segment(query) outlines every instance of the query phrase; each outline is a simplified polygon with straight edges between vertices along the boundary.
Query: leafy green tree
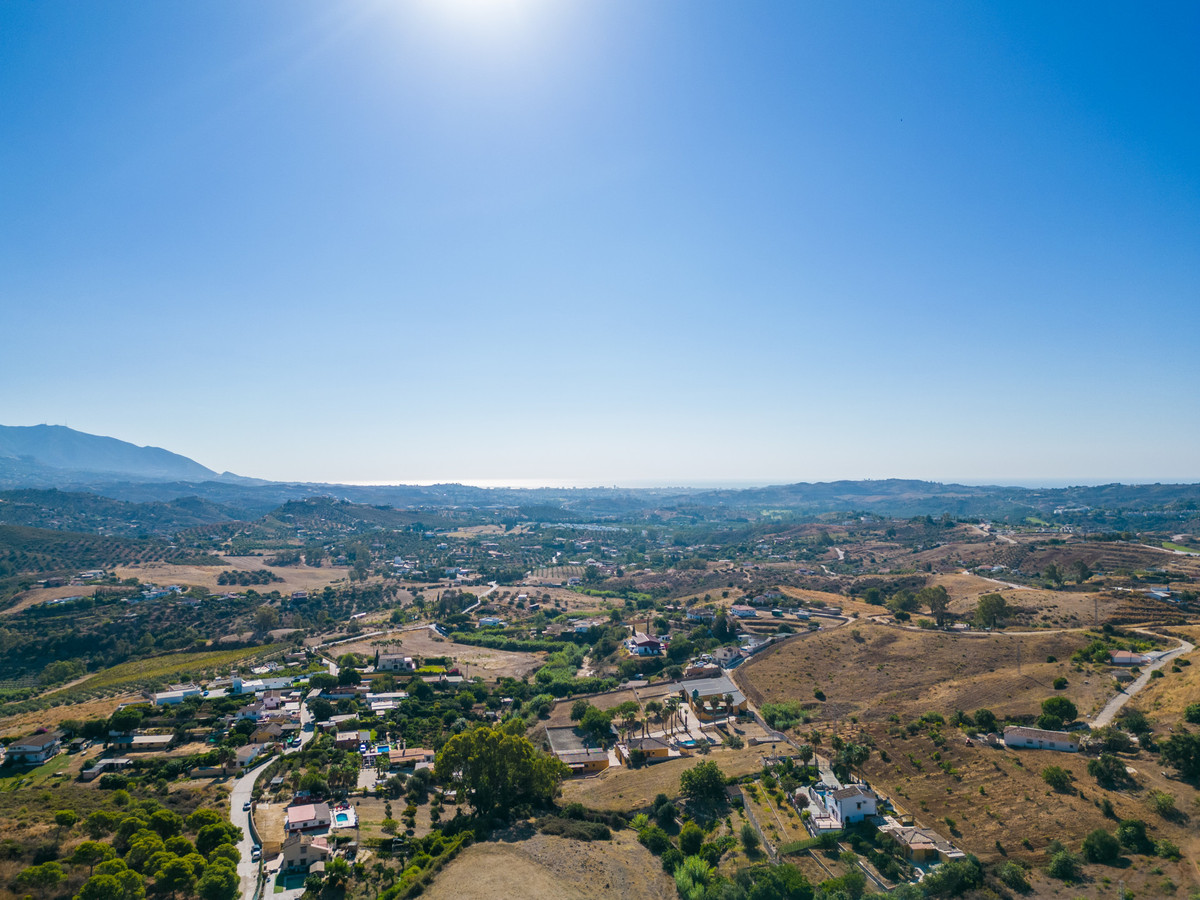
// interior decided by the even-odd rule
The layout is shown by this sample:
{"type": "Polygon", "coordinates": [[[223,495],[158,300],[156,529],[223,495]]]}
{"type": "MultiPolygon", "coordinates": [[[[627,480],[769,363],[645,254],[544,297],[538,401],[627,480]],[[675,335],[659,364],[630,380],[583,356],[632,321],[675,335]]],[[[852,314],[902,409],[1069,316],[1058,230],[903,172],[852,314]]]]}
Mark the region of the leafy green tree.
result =
{"type": "Polygon", "coordinates": [[[227,822],[204,825],[198,833],[195,844],[198,852],[207,858],[214,849],[224,844],[236,844],[241,841],[243,834],[241,828],[227,822]]]}
{"type": "Polygon", "coordinates": [[[220,865],[210,865],[196,883],[196,893],[204,900],[233,900],[239,895],[239,880],[236,870],[220,865]]]}
{"type": "Polygon", "coordinates": [[[155,886],[156,890],[168,893],[172,896],[191,894],[197,883],[197,877],[192,865],[184,859],[176,857],[165,863],[155,874],[155,886]]]}
{"type": "Polygon", "coordinates": [[[1075,575],[1076,583],[1082,584],[1092,577],[1093,572],[1085,561],[1081,559],[1075,561],[1072,567],[1075,575]]]}
{"type": "Polygon", "coordinates": [[[1180,730],[1159,745],[1162,759],[1177,769],[1184,778],[1194,778],[1200,775],[1200,733],[1191,733],[1180,730]]]}
{"type": "Polygon", "coordinates": [[[165,844],[157,834],[147,830],[136,833],[131,840],[129,849],[125,856],[125,861],[129,868],[144,874],[148,872],[148,864],[153,856],[160,852],[165,852],[165,844]]]}
{"type": "Polygon", "coordinates": [[[691,856],[686,858],[675,868],[675,878],[677,890],[682,900],[704,900],[707,888],[713,877],[715,870],[706,860],[698,856],[691,856]]]}
{"type": "Polygon", "coordinates": [[[76,896],[76,900],[125,900],[125,888],[117,877],[107,874],[93,875],[85,882],[76,896]]]}
{"type": "Polygon", "coordinates": [[[150,828],[165,840],[182,832],[183,826],[183,818],[174,812],[166,809],[158,809],[151,815],[150,828]]]}
{"type": "Polygon", "coordinates": [[[1101,753],[1099,757],[1088,762],[1087,769],[1089,775],[1095,778],[1100,785],[1108,789],[1114,789],[1126,783],[1130,779],[1124,763],[1119,759],[1111,754],[1101,753]]]}
{"type": "Polygon", "coordinates": [[[750,822],[744,822],[740,831],[741,843],[747,855],[752,856],[756,854],[758,850],[760,842],[759,834],[750,822]]]}
{"type": "Polygon", "coordinates": [[[1186,722],[1194,724],[1200,724],[1200,702],[1188,704],[1185,708],[1184,717],[1186,722]]]}
{"type": "Polygon", "coordinates": [[[48,861],[37,865],[31,866],[20,872],[15,880],[18,887],[23,890],[32,889],[43,897],[66,879],[66,874],[60,864],[55,861],[48,861]]]}
{"type": "Polygon", "coordinates": [[[74,810],[68,809],[55,811],[54,818],[55,822],[60,834],[63,829],[68,830],[74,826],[78,820],[78,815],[74,810]]]}
{"type": "Polygon", "coordinates": [[[143,715],[141,709],[134,707],[125,707],[114,712],[109,720],[109,729],[120,733],[126,733],[134,731],[141,723],[143,715]]]}
{"type": "Polygon", "coordinates": [[[978,730],[983,733],[996,732],[998,723],[995,715],[990,709],[982,708],[975,712],[974,717],[975,725],[978,730]]]}
{"type": "Polygon", "coordinates": [[[84,828],[91,838],[97,839],[113,832],[120,820],[116,814],[107,810],[96,810],[90,814],[85,821],[84,828]]]}
{"type": "MultiPolygon", "coordinates": [[[[509,730],[509,726],[498,728],[482,726],[451,736],[435,758],[435,769],[438,779],[463,793],[471,807],[484,818],[508,814],[520,806],[541,806],[552,800],[568,770],[557,758],[541,755],[523,735],[509,730]]],[[[511,728],[519,728],[523,723],[517,720],[511,728]]]]}
{"type": "Polygon", "coordinates": [[[1124,819],[1119,823],[1116,834],[1116,839],[1120,845],[1135,853],[1149,853],[1153,848],[1153,844],[1148,837],[1146,823],[1136,819],[1124,819]]]}
{"type": "Polygon", "coordinates": [[[1019,865],[1011,861],[1006,861],[999,866],[996,873],[999,880],[1011,889],[1019,893],[1028,893],[1031,889],[1025,870],[1019,865]]]}
{"type": "Polygon", "coordinates": [[[1042,713],[1059,719],[1064,723],[1073,721],[1077,715],[1077,708],[1068,698],[1061,696],[1053,696],[1043,701],[1041,705],[1042,713]]]}
{"type": "Polygon", "coordinates": [[[209,853],[208,858],[209,862],[213,863],[220,859],[226,859],[233,863],[235,867],[241,860],[241,854],[237,847],[231,843],[224,843],[215,848],[209,853]]]}
{"type": "Polygon", "coordinates": [[[679,834],[679,848],[686,857],[698,854],[704,841],[704,831],[692,821],[683,826],[679,834]]]}
{"type": "Polygon", "coordinates": [[[975,620],[978,626],[992,628],[1002,626],[1010,614],[1005,598],[1001,595],[996,593],[982,595],[978,600],[975,615],[975,620]]]}
{"type": "Polygon", "coordinates": [[[700,807],[711,807],[720,804],[725,796],[725,775],[714,761],[706,761],[682,772],[680,777],[681,793],[693,804],[700,807]]]}
{"type": "Polygon", "coordinates": [[[87,865],[89,869],[89,876],[93,875],[94,868],[97,864],[106,860],[115,858],[116,852],[109,844],[96,841],[85,841],[77,846],[71,858],[72,863],[76,865],[87,865]]]}

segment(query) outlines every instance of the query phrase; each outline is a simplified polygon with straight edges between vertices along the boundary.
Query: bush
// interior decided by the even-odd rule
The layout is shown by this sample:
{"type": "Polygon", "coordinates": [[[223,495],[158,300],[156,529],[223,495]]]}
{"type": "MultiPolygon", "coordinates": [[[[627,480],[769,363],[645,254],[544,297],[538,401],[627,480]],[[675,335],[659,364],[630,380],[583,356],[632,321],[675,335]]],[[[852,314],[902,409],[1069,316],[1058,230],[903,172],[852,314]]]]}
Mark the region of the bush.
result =
{"type": "Polygon", "coordinates": [[[648,825],[638,833],[638,840],[655,855],[660,855],[673,845],[665,831],[654,825],[648,825]]]}
{"type": "Polygon", "coordinates": [[[662,855],[661,859],[663,871],[672,875],[684,859],[684,855],[678,848],[671,846],[662,855]]]}
{"type": "Polygon", "coordinates": [[[1080,875],[1080,865],[1076,856],[1067,850],[1060,850],[1052,856],[1047,868],[1047,874],[1057,879],[1065,881],[1075,881],[1080,875]]]}
{"type": "Polygon", "coordinates": [[[1045,768],[1041,771],[1041,776],[1046,783],[1054,790],[1060,793],[1066,793],[1071,791],[1072,776],[1070,772],[1061,766],[1056,766],[1052,765],[1045,768]]]}
{"type": "Polygon", "coordinates": [[[1185,708],[1184,715],[1185,721],[1194,724],[1200,724],[1200,702],[1190,704],[1185,708]]]}
{"type": "Polygon", "coordinates": [[[696,855],[704,842],[704,833],[700,827],[693,822],[691,822],[683,826],[679,834],[679,849],[686,856],[696,855]]]}
{"type": "Polygon", "coordinates": [[[1011,889],[1020,893],[1027,893],[1031,888],[1024,869],[1014,862],[1008,861],[999,866],[997,873],[997,878],[1011,889]]]}
{"type": "Polygon", "coordinates": [[[1064,690],[1068,685],[1068,678],[1060,676],[1054,679],[1053,684],[1053,688],[1056,690],[1064,690]]]}
{"type": "Polygon", "coordinates": [[[1083,842],[1082,849],[1083,855],[1089,862],[1109,864],[1115,861],[1120,856],[1121,843],[1115,836],[1103,829],[1095,829],[1087,835],[1083,842]]]}

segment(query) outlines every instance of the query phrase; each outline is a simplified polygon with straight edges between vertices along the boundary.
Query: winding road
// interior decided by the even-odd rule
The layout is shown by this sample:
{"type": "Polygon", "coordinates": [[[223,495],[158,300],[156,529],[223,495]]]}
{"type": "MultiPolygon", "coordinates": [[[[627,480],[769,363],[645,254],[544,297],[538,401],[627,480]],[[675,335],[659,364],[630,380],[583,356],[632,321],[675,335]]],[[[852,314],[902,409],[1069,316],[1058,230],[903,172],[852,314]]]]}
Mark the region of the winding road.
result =
{"type": "MultiPolygon", "coordinates": [[[[1093,729],[1108,726],[1115,716],[1127,702],[1150,682],[1152,672],[1163,667],[1172,660],[1181,655],[1195,650],[1195,645],[1179,637],[1180,642],[1179,646],[1165,654],[1155,661],[1147,665],[1141,674],[1128,688],[1117,693],[1105,706],[1090,724],[1093,729]]],[[[1162,637],[1144,629],[1133,629],[1139,633],[1155,637],[1162,637]]]]}

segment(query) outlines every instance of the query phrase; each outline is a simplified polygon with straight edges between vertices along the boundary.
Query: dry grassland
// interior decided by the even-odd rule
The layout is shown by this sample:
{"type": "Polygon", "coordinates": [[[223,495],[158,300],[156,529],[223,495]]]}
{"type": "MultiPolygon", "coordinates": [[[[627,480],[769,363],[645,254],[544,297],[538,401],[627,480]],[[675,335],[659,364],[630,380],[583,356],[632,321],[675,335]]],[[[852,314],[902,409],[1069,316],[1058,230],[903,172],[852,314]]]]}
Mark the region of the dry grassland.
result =
{"type": "Polygon", "coordinates": [[[1022,621],[1072,627],[1091,625],[1098,609],[1101,623],[1119,607],[1119,600],[1105,594],[1008,587],[1001,573],[994,579],[959,573],[937,575],[932,582],[944,586],[951,597],[950,611],[962,617],[970,617],[983,594],[999,593],[1010,606],[1019,610],[1022,621]]]}
{"type": "Polygon", "coordinates": [[[879,607],[868,604],[861,600],[844,595],[828,592],[783,586],[778,589],[787,596],[811,603],[818,601],[830,606],[840,607],[846,615],[852,615],[856,613],[861,616],[876,615],[885,611],[879,607]]]}
{"type": "MultiPolygon", "coordinates": [[[[1200,702],[1200,649],[1180,658],[1190,661],[1192,665],[1181,667],[1182,672],[1173,672],[1171,666],[1163,667],[1164,678],[1152,680],[1129,702],[1132,706],[1141,710],[1159,726],[1173,726],[1182,722],[1185,707],[1193,703],[1200,702]]],[[[1186,626],[1169,629],[1170,633],[1182,636],[1200,648],[1200,626],[1186,626]]]]}
{"type": "Polygon", "coordinates": [[[357,653],[373,657],[376,651],[404,654],[417,657],[451,657],[459,665],[468,667],[467,675],[472,678],[478,676],[490,680],[505,677],[520,678],[530,673],[542,663],[542,654],[505,651],[455,643],[426,628],[409,631],[395,631],[356,642],[337,645],[334,649],[339,656],[346,653],[357,653]]]}
{"type": "MultiPolygon", "coordinates": [[[[261,592],[276,590],[285,593],[301,590],[314,591],[344,579],[349,569],[328,567],[314,568],[299,566],[273,567],[266,565],[263,556],[237,557],[221,557],[232,569],[243,571],[269,570],[284,581],[253,587],[261,592]]],[[[114,571],[118,578],[138,578],[141,582],[205,587],[216,593],[245,590],[237,585],[219,585],[217,581],[219,574],[231,570],[223,566],[205,566],[177,565],[152,562],[138,565],[117,567],[114,571]]]]}
{"type": "MultiPolygon", "coordinates": [[[[1148,857],[1133,857],[1133,865],[1119,872],[1137,896],[1158,896],[1161,878],[1148,871],[1157,865],[1179,885],[1199,884],[1192,859],[1200,848],[1200,835],[1189,820],[1169,821],[1152,812],[1145,798],[1153,788],[1174,794],[1179,809],[1194,809],[1195,789],[1162,777],[1152,759],[1132,758],[1126,763],[1138,771],[1137,789],[1119,792],[1103,792],[1086,772],[1088,756],[1046,751],[1011,751],[979,746],[966,747],[958,730],[946,728],[947,743],[938,749],[926,734],[894,737],[885,726],[873,725],[867,729],[889,760],[874,752],[864,768],[865,777],[920,823],[934,828],[988,863],[1007,858],[1043,863],[1045,847],[1057,839],[1077,851],[1083,838],[1096,827],[1112,831],[1117,822],[1104,816],[1095,804],[1103,796],[1111,800],[1118,818],[1137,818],[1148,822],[1152,839],[1168,838],[1182,848],[1185,860],[1179,863],[1148,857]],[[1075,781],[1070,795],[1051,792],[1039,773],[1050,764],[1068,769],[1075,781]]],[[[1117,877],[1115,871],[1093,866],[1092,875],[1117,877]]]]}
{"type": "Polygon", "coordinates": [[[674,881],[662,871],[659,861],[638,843],[632,830],[614,832],[612,840],[583,843],[555,836],[536,834],[524,840],[486,842],[472,845],[447,866],[423,895],[431,900],[490,900],[507,897],[531,900],[657,900],[675,895],[674,881]]]}
{"type": "Polygon", "coordinates": [[[816,721],[836,721],[855,716],[865,721],[882,721],[894,712],[907,720],[933,710],[948,716],[957,709],[969,711],[985,706],[999,714],[1034,715],[1042,699],[1055,693],[1051,686],[1054,677],[1067,676],[1070,686],[1061,693],[1075,702],[1084,716],[1102,707],[1111,694],[1111,679],[1103,674],[1076,673],[1069,661],[1072,653],[1088,641],[1082,633],[1026,633],[1019,635],[964,635],[901,629],[868,622],[861,623],[786,641],[758,655],[734,671],[734,678],[755,704],[798,699],[816,721]],[[815,700],[814,689],[824,690],[826,702],[815,700]],[[1021,674],[1017,673],[1018,644],[1021,652],[1021,674]],[[1054,655],[1058,662],[1045,661],[1054,655]]]}
{"type": "Polygon", "coordinates": [[[13,604],[0,611],[0,615],[11,615],[29,608],[52,600],[69,597],[91,597],[98,587],[94,585],[79,586],[81,585],[52,588],[40,588],[29,590],[17,595],[13,604]]]}
{"type": "Polygon", "coordinates": [[[761,769],[763,756],[778,752],[786,754],[792,752],[790,747],[784,744],[765,744],[740,750],[715,749],[706,757],[683,757],[635,769],[623,767],[610,768],[595,776],[569,779],[563,784],[562,803],[579,801],[590,808],[619,811],[640,810],[648,807],[659,792],[675,798],[680,793],[679,780],[681,773],[703,761],[711,760],[719,766],[726,775],[744,775],[761,769]]]}
{"type": "Polygon", "coordinates": [[[108,718],[121,703],[140,698],[141,694],[121,694],[116,696],[47,708],[0,719],[0,737],[20,737],[31,733],[38,727],[52,728],[67,719],[85,720],[91,718],[108,718]]]}

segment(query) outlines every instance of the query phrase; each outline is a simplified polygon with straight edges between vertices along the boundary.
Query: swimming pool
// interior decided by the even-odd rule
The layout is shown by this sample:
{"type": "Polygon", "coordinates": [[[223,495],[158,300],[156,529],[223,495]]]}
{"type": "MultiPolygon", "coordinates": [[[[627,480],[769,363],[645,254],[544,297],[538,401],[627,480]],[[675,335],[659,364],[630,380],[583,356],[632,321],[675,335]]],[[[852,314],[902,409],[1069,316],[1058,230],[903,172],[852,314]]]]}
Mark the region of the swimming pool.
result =
{"type": "Polygon", "coordinates": [[[350,816],[346,813],[338,813],[335,817],[336,822],[340,825],[344,825],[349,824],[351,820],[350,816]]]}

